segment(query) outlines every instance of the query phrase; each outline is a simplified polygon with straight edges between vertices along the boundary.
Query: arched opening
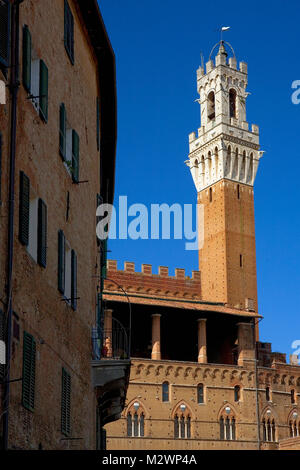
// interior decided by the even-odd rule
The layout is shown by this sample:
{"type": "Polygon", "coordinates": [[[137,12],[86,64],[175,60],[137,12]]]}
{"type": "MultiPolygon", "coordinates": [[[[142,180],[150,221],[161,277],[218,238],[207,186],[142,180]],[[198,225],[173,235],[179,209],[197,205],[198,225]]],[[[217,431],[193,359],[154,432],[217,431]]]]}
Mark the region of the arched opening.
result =
{"type": "Polygon", "coordinates": [[[244,150],[243,155],[241,168],[240,175],[240,180],[243,181],[244,181],[245,177],[246,165],[246,153],[244,150]]]}
{"type": "Polygon", "coordinates": [[[236,385],[234,388],[234,400],[235,402],[239,402],[240,400],[240,386],[236,385]]]}
{"type": "Polygon", "coordinates": [[[236,148],[234,162],[232,176],[232,178],[237,179],[238,171],[238,163],[239,153],[238,148],[236,148]]]}
{"type": "Polygon", "coordinates": [[[276,426],[274,418],[271,417],[271,413],[269,409],[267,412],[267,417],[264,417],[262,421],[263,431],[263,441],[268,442],[275,442],[276,440],[276,426]]]}
{"type": "Polygon", "coordinates": [[[212,91],[208,94],[207,101],[207,112],[208,120],[210,121],[215,119],[215,95],[213,91],[212,91]]]}
{"type": "Polygon", "coordinates": [[[231,160],[232,156],[231,158],[231,146],[229,146],[227,150],[227,155],[225,171],[225,175],[226,177],[230,177],[231,160]]]}
{"type": "Polygon", "coordinates": [[[169,402],[169,384],[168,382],[164,382],[162,385],[162,401],[165,402],[169,402]]]}
{"type": "Polygon", "coordinates": [[[203,384],[199,384],[197,388],[197,400],[198,404],[203,404],[204,402],[204,388],[203,384]]]}
{"type": "Polygon", "coordinates": [[[139,402],[136,402],[131,405],[126,417],[127,421],[127,437],[135,437],[137,438],[144,437],[145,433],[145,413],[142,407],[139,402]]]}
{"type": "Polygon", "coordinates": [[[212,181],[211,180],[211,176],[212,176],[211,172],[212,166],[212,156],[210,150],[208,153],[207,163],[208,167],[208,182],[212,181]]]}
{"type": "Polygon", "coordinates": [[[219,170],[219,160],[218,149],[219,148],[215,147],[215,174],[216,178],[218,178],[219,170]]]}
{"type": "Polygon", "coordinates": [[[295,391],[293,388],[291,391],[291,403],[294,404],[295,404],[295,400],[296,402],[295,397],[295,391]]]}
{"type": "Polygon", "coordinates": [[[250,155],[249,170],[248,168],[247,182],[250,183],[252,182],[253,176],[254,167],[253,169],[254,162],[253,159],[253,153],[251,153],[250,155]]]}
{"type": "Polygon", "coordinates": [[[236,104],[237,98],[237,94],[235,90],[236,89],[230,89],[229,94],[229,102],[230,118],[232,118],[236,119],[237,117],[237,108],[236,104]]]}

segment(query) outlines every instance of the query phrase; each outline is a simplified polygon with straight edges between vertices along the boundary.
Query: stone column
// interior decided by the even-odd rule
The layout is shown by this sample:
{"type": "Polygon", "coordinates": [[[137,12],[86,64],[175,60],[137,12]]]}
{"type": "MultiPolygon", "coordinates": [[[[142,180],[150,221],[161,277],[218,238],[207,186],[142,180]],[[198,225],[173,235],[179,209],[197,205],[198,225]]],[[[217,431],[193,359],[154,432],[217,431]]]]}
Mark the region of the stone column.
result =
{"type": "Polygon", "coordinates": [[[107,349],[107,355],[106,357],[110,358],[113,356],[112,337],[112,316],[113,310],[107,309],[104,312],[104,336],[103,341],[104,339],[104,345],[107,349]]]}
{"type": "Polygon", "coordinates": [[[159,314],[153,314],[152,317],[152,350],[151,359],[156,360],[161,360],[160,339],[161,341],[160,334],[160,329],[161,315],[159,314]]]}
{"type": "Polygon", "coordinates": [[[206,328],[206,319],[199,319],[198,322],[198,363],[207,363],[207,349],[206,328]]]}
{"type": "Polygon", "coordinates": [[[255,359],[255,345],[254,338],[253,323],[238,323],[238,365],[242,366],[245,360],[250,360],[250,361],[255,359]]]}

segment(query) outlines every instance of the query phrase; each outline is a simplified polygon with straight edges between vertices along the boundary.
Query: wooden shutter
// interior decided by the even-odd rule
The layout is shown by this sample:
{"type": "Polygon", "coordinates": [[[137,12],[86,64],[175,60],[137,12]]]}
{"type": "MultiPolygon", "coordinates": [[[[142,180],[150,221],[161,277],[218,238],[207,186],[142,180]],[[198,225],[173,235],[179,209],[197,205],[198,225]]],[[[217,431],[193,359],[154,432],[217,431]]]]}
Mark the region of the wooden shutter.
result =
{"type": "Polygon", "coordinates": [[[61,432],[65,435],[69,436],[71,429],[70,415],[71,407],[71,376],[63,367],[62,372],[62,383],[61,406],[61,432]]]}
{"type": "Polygon", "coordinates": [[[66,158],[66,111],[64,103],[63,102],[60,106],[60,111],[59,132],[59,150],[60,154],[64,161],[66,158]]]}
{"type": "Polygon", "coordinates": [[[36,344],[34,338],[29,333],[24,332],[23,343],[23,375],[22,398],[22,403],[24,407],[32,411],[34,410],[35,396],[35,381],[36,359],[36,344]]]}
{"type": "Polygon", "coordinates": [[[0,2],[0,63],[6,67],[10,66],[9,65],[10,49],[9,44],[10,46],[10,4],[9,0],[4,0],[0,2]]]}
{"type": "Polygon", "coordinates": [[[67,0],[65,0],[64,5],[64,40],[65,48],[67,52],[71,62],[74,66],[74,19],[70,8],[67,0]]]}
{"type": "Polygon", "coordinates": [[[46,268],[47,260],[47,207],[43,200],[39,198],[38,207],[38,262],[42,267],[46,268]]]}
{"type": "Polygon", "coordinates": [[[73,310],[76,311],[77,307],[77,256],[74,250],[72,250],[71,255],[71,305],[73,310]]]}
{"type": "Polygon", "coordinates": [[[99,97],[97,97],[96,104],[96,117],[97,135],[97,149],[99,152],[100,148],[100,101],[99,97]]]}
{"type": "Polygon", "coordinates": [[[31,35],[27,25],[25,25],[23,29],[23,83],[24,87],[29,94],[31,90],[31,70],[32,50],[32,46],[31,35]]]}
{"type": "Polygon", "coordinates": [[[74,129],[72,132],[72,178],[75,184],[79,182],[79,147],[80,143],[79,141],[79,137],[76,131],[74,129]]]}
{"type": "MultiPolygon", "coordinates": [[[[97,203],[97,207],[96,210],[103,202],[103,200],[101,196],[99,195],[101,194],[97,194],[97,198],[96,199],[97,203]]],[[[96,229],[98,225],[98,224],[101,220],[101,217],[97,216],[96,217],[96,229]]],[[[100,240],[97,235],[97,245],[100,246],[100,240]]]]}
{"type": "Polygon", "coordinates": [[[62,230],[61,229],[58,233],[58,289],[61,294],[64,294],[65,286],[65,238],[64,234],[62,230]]]}
{"type": "MultiPolygon", "coordinates": [[[[0,308],[0,341],[4,342],[5,343],[6,336],[5,333],[6,328],[5,327],[5,317],[4,313],[0,308]]],[[[0,381],[2,381],[4,377],[5,371],[5,366],[4,364],[0,364],[0,381]]],[[[2,355],[5,354],[5,348],[4,346],[4,350],[0,350],[0,352],[1,357],[2,359],[2,355]]],[[[0,349],[3,347],[2,343],[1,345],[0,343],[0,349]]]]}
{"type": "Polygon", "coordinates": [[[40,60],[40,86],[39,91],[40,99],[39,97],[40,109],[40,115],[42,119],[46,122],[48,121],[48,69],[46,65],[43,60],[40,60]]]}
{"type": "Polygon", "coordinates": [[[23,245],[28,246],[29,240],[29,219],[30,197],[30,182],[28,177],[21,171],[20,174],[20,182],[19,205],[19,240],[23,245]]]}
{"type": "Polygon", "coordinates": [[[0,132],[0,205],[1,207],[2,195],[2,135],[0,132]]]}

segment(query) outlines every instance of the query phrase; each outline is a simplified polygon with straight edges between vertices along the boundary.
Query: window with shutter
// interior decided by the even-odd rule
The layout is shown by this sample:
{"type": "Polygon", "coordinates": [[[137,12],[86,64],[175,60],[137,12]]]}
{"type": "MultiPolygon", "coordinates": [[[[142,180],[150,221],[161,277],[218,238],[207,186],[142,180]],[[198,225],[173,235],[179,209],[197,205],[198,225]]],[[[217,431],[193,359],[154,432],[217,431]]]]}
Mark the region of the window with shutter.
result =
{"type": "Polygon", "coordinates": [[[64,435],[68,436],[70,434],[71,430],[70,414],[71,410],[71,376],[63,367],[62,372],[62,384],[61,407],[61,431],[64,435]]]}
{"type": "Polygon", "coordinates": [[[2,204],[2,135],[0,132],[0,207],[2,204]]]}
{"type": "Polygon", "coordinates": [[[77,256],[74,250],[72,250],[71,257],[71,305],[73,310],[76,311],[77,307],[77,256]]]}
{"type": "Polygon", "coordinates": [[[40,115],[42,119],[46,122],[48,121],[48,69],[46,65],[43,60],[40,60],[40,86],[39,90],[40,100],[39,99],[40,107],[40,115]]]}
{"type": "Polygon", "coordinates": [[[60,154],[64,161],[65,159],[66,161],[66,121],[67,123],[66,115],[66,111],[64,103],[63,102],[60,106],[60,118],[59,143],[59,150],[60,154]]]}
{"type": "Polygon", "coordinates": [[[47,207],[45,203],[39,198],[38,213],[38,262],[42,267],[46,268],[47,260],[47,207]]]}
{"type": "Polygon", "coordinates": [[[22,403],[25,408],[31,411],[35,410],[34,409],[35,399],[35,383],[36,361],[36,343],[32,335],[24,332],[23,343],[23,368],[22,403]]]}
{"type": "Polygon", "coordinates": [[[10,4],[9,0],[2,0],[0,3],[0,60],[0,64],[6,67],[9,67],[10,48],[10,4]]]}
{"type": "Polygon", "coordinates": [[[31,35],[27,25],[25,25],[23,29],[23,83],[24,87],[29,94],[31,91],[31,72],[32,50],[32,46],[31,35]]]}
{"type": "Polygon", "coordinates": [[[79,181],[79,137],[76,131],[74,130],[73,129],[72,136],[72,178],[74,183],[78,183],[79,181]]]}
{"type": "Polygon", "coordinates": [[[19,237],[20,241],[23,245],[28,246],[29,240],[29,220],[30,198],[30,182],[28,177],[21,171],[20,174],[20,182],[19,205],[19,237]]]}
{"type": "Polygon", "coordinates": [[[61,229],[58,233],[58,290],[62,293],[60,294],[64,294],[65,288],[65,238],[64,234],[62,230],[61,229]]]}
{"type": "Polygon", "coordinates": [[[65,0],[64,5],[64,42],[66,51],[69,57],[72,64],[73,66],[74,64],[74,19],[70,8],[67,0],[65,0]]]}

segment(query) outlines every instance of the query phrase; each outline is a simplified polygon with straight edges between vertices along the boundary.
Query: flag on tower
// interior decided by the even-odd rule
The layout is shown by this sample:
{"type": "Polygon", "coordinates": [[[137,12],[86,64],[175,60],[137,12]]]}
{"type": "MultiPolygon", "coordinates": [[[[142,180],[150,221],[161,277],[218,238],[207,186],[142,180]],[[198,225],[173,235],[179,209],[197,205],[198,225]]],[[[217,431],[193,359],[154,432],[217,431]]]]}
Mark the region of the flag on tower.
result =
{"type": "Polygon", "coordinates": [[[226,31],[230,29],[230,27],[223,27],[222,26],[221,31],[226,31]]]}

